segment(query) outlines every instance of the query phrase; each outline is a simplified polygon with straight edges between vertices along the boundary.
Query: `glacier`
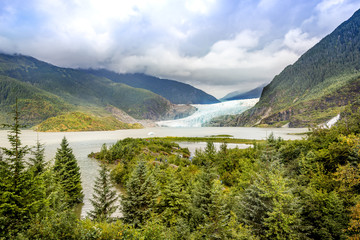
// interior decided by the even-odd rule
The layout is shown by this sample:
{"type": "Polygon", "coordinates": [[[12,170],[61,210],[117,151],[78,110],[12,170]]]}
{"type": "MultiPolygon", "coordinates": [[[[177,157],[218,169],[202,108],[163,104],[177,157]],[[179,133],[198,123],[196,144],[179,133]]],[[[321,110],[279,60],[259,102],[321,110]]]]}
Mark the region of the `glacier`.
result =
{"type": "Polygon", "coordinates": [[[155,123],[161,127],[202,127],[205,123],[209,122],[212,118],[219,117],[225,115],[232,115],[239,114],[250,108],[256,104],[259,100],[259,98],[253,98],[255,99],[235,100],[212,104],[193,104],[192,106],[196,107],[197,111],[193,114],[185,118],[173,120],[161,121],[155,123]]]}

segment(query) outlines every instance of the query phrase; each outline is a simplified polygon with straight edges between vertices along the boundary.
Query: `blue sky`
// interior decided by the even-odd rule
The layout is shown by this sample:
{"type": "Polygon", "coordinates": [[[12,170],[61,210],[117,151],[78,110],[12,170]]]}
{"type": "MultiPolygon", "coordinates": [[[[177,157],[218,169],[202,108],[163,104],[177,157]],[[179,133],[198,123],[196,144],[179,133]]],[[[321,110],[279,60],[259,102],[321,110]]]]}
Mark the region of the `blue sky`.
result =
{"type": "Polygon", "coordinates": [[[19,53],[32,56],[59,66],[80,68],[106,68],[119,72],[140,72],[160,77],[173,79],[194,85],[217,97],[221,97],[234,90],[248,90],[268,82],[286,66],[295,62],[301,55],[353,14],[360,6],[360,0],[140,0],[124,1],[118,0],[0,0],[0,51],[7,53],[19,53]]]}

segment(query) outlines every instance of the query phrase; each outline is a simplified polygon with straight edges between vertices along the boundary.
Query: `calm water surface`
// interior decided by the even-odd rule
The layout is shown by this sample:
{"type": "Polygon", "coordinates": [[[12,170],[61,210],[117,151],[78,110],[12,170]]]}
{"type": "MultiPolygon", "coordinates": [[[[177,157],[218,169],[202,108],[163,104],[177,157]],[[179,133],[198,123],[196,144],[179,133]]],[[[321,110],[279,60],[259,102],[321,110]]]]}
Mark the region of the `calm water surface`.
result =
{"type": "MultiPolygon", "coordinates": [[[[49,161],[53,161],[57,149],[60,145],[62,139],[65,135],[77,159],[81,170],[82,183],[85,196],[84,201],[84,205],[82,209],[82,216],[86,216],[86,214],[92,207],[89,200],[92,196],[94,180],[98,173],[98,164],[96,160],[86,157],[89,153],[99,151],[103,143],[109,145],[113,144],[118,140],[130,137],[136,138],[159,137],[173,136],[184,137],[201,137],[224,134],[232,135],[236,138],[251,139],[256,139],[258,140],[265,139],[272,131],[276,137],[280,137],[287,140],[301,139],[304,136],[294,135],[290,134],[305,132],[309,129],[273,128],[275,129],[265,128],[200,128],[150,128],[129,130],[107,131],[81,132],[51,133],[38,133],[31,130],[23,130],[21,136],[22,145],[34,146],[38,138],[41,143],[45,144],[45,158],[49,161]]],[[[188,147],[191,152],[194,152],[196,148],[204,148],[207,143],[179,143],[183,147],[188,147]]],[[[0,131],[0,147],[10,147],[7,138],[8,131],[0,131]]],[[[229,143],[229,147],[248,147],[242,144],[237,145],[229,143]]],[[[221,144],[216,144],[217,147],[221,144]]]]}

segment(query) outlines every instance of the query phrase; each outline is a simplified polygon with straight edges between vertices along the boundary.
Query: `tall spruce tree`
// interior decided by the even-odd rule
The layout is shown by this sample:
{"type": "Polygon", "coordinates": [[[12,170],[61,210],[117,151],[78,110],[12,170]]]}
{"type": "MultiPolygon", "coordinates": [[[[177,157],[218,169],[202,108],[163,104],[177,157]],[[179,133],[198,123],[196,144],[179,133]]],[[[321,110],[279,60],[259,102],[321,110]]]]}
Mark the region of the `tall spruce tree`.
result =
{"type": "Polygon", "coordinates": [[[45,195],[42,181],[38,178],[33,178],[33,175],[30,170],[25,167],[25,156],[29,151],[29,147],[21,145],[20,136],[21,132],[20,128],[22,127],[19,122],[19,114],[16,101],[14,116],[14,124],[3,125],[10,128],[8,139],[10,143],[10,148],[0,148],[3,152],[4,156],[1,157],[0,172],[1,181],[0,188],[0,238],[10,239],[15,238],[18,233],[24,229],[26,229],[33,215],[39,213],[45,204],[45,195]]]}
{"type": "Polygon", "coordinates": [[[159,193],[153,176],[149,174],[148,169],[144,161],[140,161],[134,170],[126,185],[126,194],[121,196],[121,202],[123,217],[124,222],[132,224],[136,227],[140,227],[150,218],[151,214],[154,210],[156,203],[156,198],[159,193]]]}
{"type": "Polygon", "coordinates": [[[30,167],[33,171],[36,177],[37,174],[38,175],[42,174],[45,170],[47,164],[45,161],[44,151],[45,151],[44,145],[39,142],[39,140],[37,140],[37,143],[34,150],[31,151],[33,157],[29,158],[29,162],[28,163],[30,167]]]}
{"type": "Polygon", "coordinates": [[[81,181],[80,169],[77,163],[77,161],[73,153],[71,148],[69,146],[67,139],[64,137],[62,140],[60,147],[57,151],[55,158],[54,170],[57,177],[61,184],[64,191],[68,196],[67,203],[68,201],[69,206],[73,206],[78,203],[81,203],[83,200],[84,194],[83,196],[81,181]]]}
{"type": "Polygon", "coordinates": [[[109,176],[109,172],[105,164],[102,164],[99,171],[99,175],[96,179],[94,189],[93,199],[90,200],[95,210],[89,211],[88,215],[92,220],[97,221],[107,221],[109,222],[113,220],[111,216],[116,210],[119,207],[115,205],[117,199],[117,195],[115,190],[113,190],[113,184],[112,184],[109,176]]]}

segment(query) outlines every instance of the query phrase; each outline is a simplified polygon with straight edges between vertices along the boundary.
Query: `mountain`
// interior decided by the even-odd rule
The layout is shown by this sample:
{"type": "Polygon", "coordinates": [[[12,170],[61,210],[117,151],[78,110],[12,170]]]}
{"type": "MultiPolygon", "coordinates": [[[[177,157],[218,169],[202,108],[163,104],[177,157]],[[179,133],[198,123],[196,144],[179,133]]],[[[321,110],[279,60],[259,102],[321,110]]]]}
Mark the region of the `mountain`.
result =
{"type": "Polygon", "coordinates": [[[100,118],[95,116],[79,112],[72,112],[68,113],[49,118],[44,121],[40,124],[35,127],[37,131],[45,132],[49,132],[84,131],[107,131],[121,129],[135,129],[142,128],[142,125],[137,123],[133,124],[124,123],[119,121],[113,116],[100,118]]]}
{"type": "Polygon", "coordinates": [[[260,97],[264,87],[265,87],[265,85],[261,85],[261,86],[246,92],[240,91],[242,90],[231,92],[219,100],[223,101],[240,100],[247,99],[258,98],[260,97]]]}
{"type": "Polygon", "coordinates": [[[136,88],[141,88],[146,89],[159,95],[167,99],[175,104],[205,104],[218,103],[219,101],[214,97],[208,94],[203,91],[192,86],[191,85],[182,83],[174,80],[162,79],[155,77],[143,74],[136,73],[134,74],[120,74],[110,71],[103,69],[97,70],[93,69],[84,70],[84,71],[100,77],[105,77],[113,81],[118,83],[122,83],[136,88]]]}
{"type": "Polygon", "coordinates": [[[32,125],[39,123],[47,118],[56,116],[73,110],[96,113],[102,115],[111,114],[106,112],[105,107],[112,106],[121,109],[128,114],[136,118],[158,120],[167,118],[164,116],[174,115],[174,105],[164,98],[146,89],[134,88],[124,84],[115,82],[107,78],[98,76],[79,70],[68,68],[62,68],[43,62],[31,57],[20,55],[14,55],[0,54],[0,120],[8,120],[7,114],[13,107],[16,98],[19,98],[19,106],[23,116],[22,120],[27,124],[32,125]]]}
{"type": "Polygon", "coordinates": [[[291,127],[315,126],[328,120],[340,113],[346,105],[352,103],[359,98],[360,88],[360,9],[351,18],[343,23],[332,32],[304,54],[292,65],[285,68],[279,75],[275,76],[271,83],[264,88],[260,100],[254,107],[238,116],[229,116],[214,120],[212,125],[233,126],[252,126],[256,125],[261,126],[279,126],[287,124],[291,127]]]}

